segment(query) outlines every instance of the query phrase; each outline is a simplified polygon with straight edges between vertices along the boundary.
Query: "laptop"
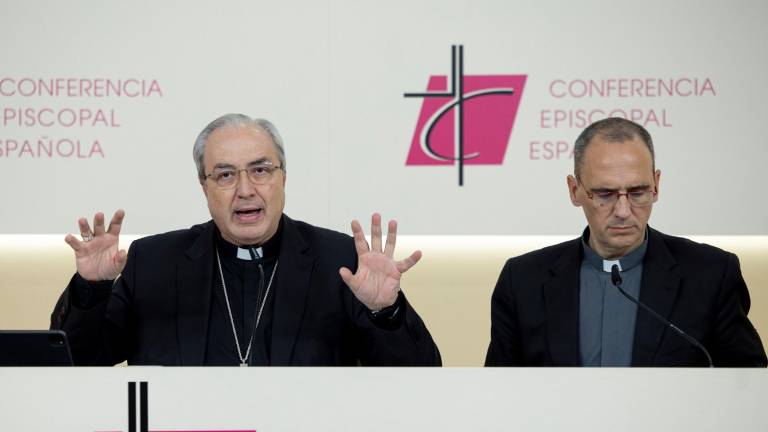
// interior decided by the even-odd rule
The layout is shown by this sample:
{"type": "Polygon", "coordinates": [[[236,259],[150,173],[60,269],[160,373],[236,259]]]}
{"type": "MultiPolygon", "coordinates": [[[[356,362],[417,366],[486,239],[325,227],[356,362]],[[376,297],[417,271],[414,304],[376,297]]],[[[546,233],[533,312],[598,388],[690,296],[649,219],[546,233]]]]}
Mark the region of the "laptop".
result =
{"type": "Polygon", "coordinates": [[[63,331],[57,330],[0,330],[0,366],[73,366],[71,353],[66,335],[63,331]]]}

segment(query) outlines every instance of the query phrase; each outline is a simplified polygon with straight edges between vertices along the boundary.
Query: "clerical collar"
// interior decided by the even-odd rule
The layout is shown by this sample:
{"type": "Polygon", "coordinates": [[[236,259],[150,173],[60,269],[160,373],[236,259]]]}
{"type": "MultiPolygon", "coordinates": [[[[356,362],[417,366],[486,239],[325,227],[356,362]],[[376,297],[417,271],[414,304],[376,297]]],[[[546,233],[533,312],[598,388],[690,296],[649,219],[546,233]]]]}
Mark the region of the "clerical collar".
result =
{"type": "Polygon", "coordinates": [[[641,264],[642,264],[647,249],[648,239],[648,229],[646,228],[644,241],[635,249],[628,254],[615,260],[605,260],[589,247],[588,241],[590,234],[588,226],[582,236],[582,246],[584,253],[583,259],[598,270],[610,273],[612,265],[617,264],[620,271],[627,271],[641,264]]]}
{"type": "Polygon", "coordinates": [[[279,251],[283,222],[281,217],[276,233],[268,240],[262,244],[254,245],[244,245],[238,246],[229,242],[222,237],[220,231],[216,228],[216,240],[219,252],[223,258],[231,259],[236,258],[243,260],[260,260],[266,258],[276,257],[279,251]]]}

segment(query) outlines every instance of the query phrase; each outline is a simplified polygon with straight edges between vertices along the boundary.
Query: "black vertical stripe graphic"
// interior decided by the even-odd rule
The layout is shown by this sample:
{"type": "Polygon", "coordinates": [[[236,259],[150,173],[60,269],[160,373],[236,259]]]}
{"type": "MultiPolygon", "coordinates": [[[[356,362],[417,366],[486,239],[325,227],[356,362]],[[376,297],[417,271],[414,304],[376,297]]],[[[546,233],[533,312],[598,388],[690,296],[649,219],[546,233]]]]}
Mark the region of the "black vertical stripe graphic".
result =
{"type": "Polygon", "coordinates": [[[136,432],[136,387],[135,382],[128,382],[128,432],[136,432]]]}
{"type": "Polygon", "coordinates": [[[140,406],[140,432],[148,432],[148,382],[140,382],[140,399],[141,397],[140,406]]]}

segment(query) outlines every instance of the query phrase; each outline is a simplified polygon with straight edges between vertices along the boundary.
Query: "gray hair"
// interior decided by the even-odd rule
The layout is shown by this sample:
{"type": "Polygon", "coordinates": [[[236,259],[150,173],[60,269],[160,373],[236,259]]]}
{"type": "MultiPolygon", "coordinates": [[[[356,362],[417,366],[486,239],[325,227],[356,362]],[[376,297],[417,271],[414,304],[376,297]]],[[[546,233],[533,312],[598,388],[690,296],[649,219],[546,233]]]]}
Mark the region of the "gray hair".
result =
{"type": "Polygon", "coordinates": [[[655,171],[655,153],[651,136],[647,130],[642,126],[632,121],[618,117],[611,117],[593,123],[581,132],[575,142],[574,149],[574,173],[576,177],[580,176],[585,152],[587,147],[595,137],[599,137],[608,142],[613,143],[621,143],[632,140],[635,138],[640,138],[651,153],[653,171],[655,171]]]}
{"type": "Polygon", "coordinates": [[[204,181],[206,177],[204,161],[204,156],[206,143],[210,135],[218,129],[225,127],[250,127],[264,130],[270,137],[275,147],[282,170],[285,172],[286,168],[286,161],[283,141],[277,129],[270,121],[260,118],[255,119],[243,114],[230,113],[222,116],[214,120],[205,127],[196,138],[193,149],[193,156],[200,181],[204,181]]]}

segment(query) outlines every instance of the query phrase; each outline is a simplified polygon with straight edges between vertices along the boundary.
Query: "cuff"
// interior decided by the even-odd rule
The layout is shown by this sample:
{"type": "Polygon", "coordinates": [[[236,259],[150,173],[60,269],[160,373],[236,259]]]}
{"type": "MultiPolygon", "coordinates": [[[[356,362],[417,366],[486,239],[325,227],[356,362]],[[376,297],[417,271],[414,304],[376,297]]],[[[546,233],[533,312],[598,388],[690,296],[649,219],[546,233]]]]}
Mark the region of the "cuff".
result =
{"type": "Polygon", "coordinates": [[[70,293],[70,299],[74,307],[81,309],[89,309],[108,299],[110,294],[113,283],[111,280],[90,282],[86,280],[76,273],[74,279],[72,289],[70,293]]]}
{"type": "Polygon", "coordinates": [[[405,309],[407,305],[405,301],[404,294],[400,291],[394,304],[392,305],[377,311],[368,310],[369,319],[379,328],[390,330],[394,330],[400,327],[404,319],[405,313],[405,309]]]}

